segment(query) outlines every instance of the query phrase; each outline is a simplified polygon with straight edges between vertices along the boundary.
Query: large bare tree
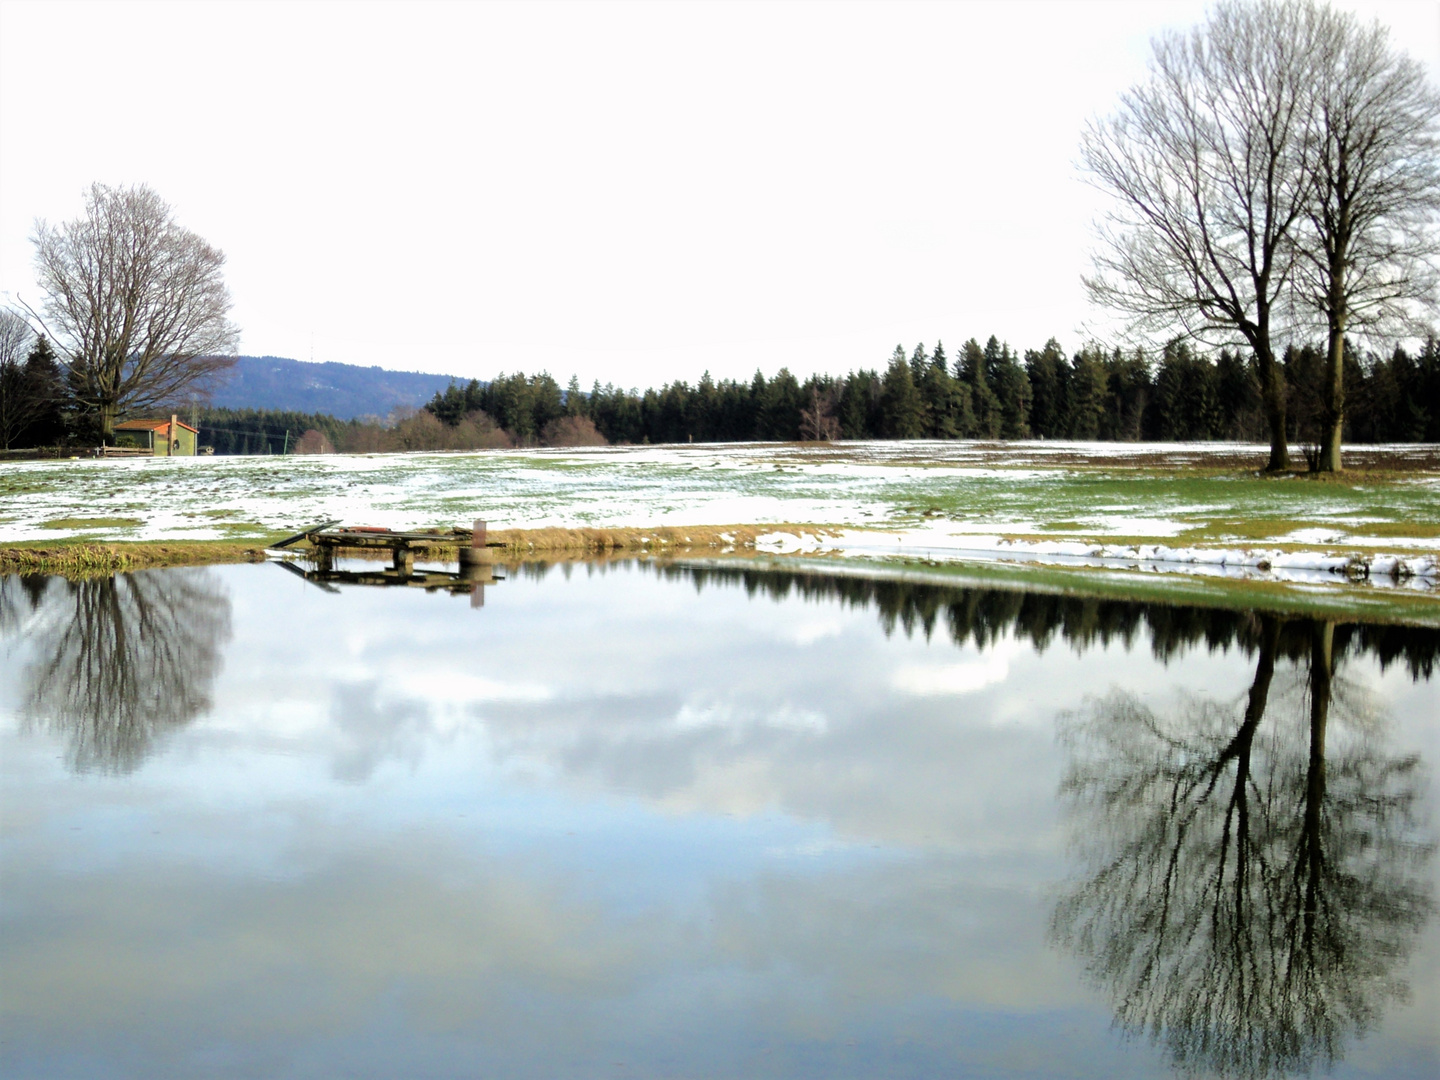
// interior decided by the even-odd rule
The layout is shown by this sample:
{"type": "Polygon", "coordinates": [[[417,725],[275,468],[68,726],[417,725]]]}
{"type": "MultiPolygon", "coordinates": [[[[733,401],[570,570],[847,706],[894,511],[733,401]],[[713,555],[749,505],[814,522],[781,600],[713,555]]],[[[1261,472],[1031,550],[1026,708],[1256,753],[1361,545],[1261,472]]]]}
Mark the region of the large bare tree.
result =
{"type": "Polygon", "coordinates": [[[1352,330],[1415,331],[1416,316],[1435,311],[1440,247],[1440,142],[1436,128],[1440,99],[1427,84],[1421,64],[1391,49],[1386,30],[1377,23],[1366,27],[1353,17],[1305,1],[1298,6],[1319,29],[1312,133],[1310,227],[1298,237],[1307,256],[1297,280],[1308,304],[1325,318],[1329,352],[1322,392],[1322,429],[1318,469],[1339,472],[1345,408],[1344,365],[1346,334],[1352,330]]]}
{"type": "Polygon", "coordinates": [[[1288,310],[1286,301],[1297,256],[1291,234],[1305,223],[1310,194],[1307,129],[1312,101],[1314,25],[1295,4],[1232,3],[1220,3],[1188,34],[1170,33],[1155,40],[1149,78],[1123,95],[1116,115],[1090,124],[1082,140],[1082,160],[1097,185],[1115,197],[1114,209],[1101,225],[1094,274],[1084,282],[1092,299],[1123,314],[1137,332],[1162,337],[1180,333],[1215,343],[1243,341],[1257,358],[1271,445],[1268,470],[1288,468],[1285,383],[1272,343],[1288,310]]]}
{"type": "Polygon", "coordinates": [[[1364,688],[1337,675],[1337,634],[1332,624],[1260,616],[1255,671],[1247,692],[1229,701],[1191,697],[1175,712],[1157,711],[1129,694],[1115,693],[1064,719],[1061,736],[1072,756],[1061,790],[1086,871],[1057,898],[1051,931],[1082,958],[1093,981],[1111,994],[1120,1030],[1161,1043],[1186,1074],[1253,1078],[1290,1076],[1335,1064],[1351,1041],[1377,1025],[1391,1002],[1405,998],[1404,964],[1435,908],[1428,863],[1435,850],[1424,808],[1425,776],[1420,757],[1388,748],[1384,721],[1364,688]]]}
{"type": "Polygon", "coordinates": [[[96,183],[88,190],[84,216],[57,226],[38,221],[33,236],[37,278],[46,295],[42,314],[33,313],[65,355],[71,390],[80,405],[96,415],[103,440],[111,441],[117,417],[171,403],[209,374],[229,365],[239,332],[227,317],[232,302],[222,276],[224,254],[173,220],[171,208],[148,186],[112,187],[96,183]]]}
{"type": "Polygon", "coordinates": [[[222,583],[210,569],[171,569],[80,580],[0,577],[0,641],[13,635],[33,644],[33,659],[24,673],[21,718],[26,727],[48,730],[68,743],[67,761],[75,770],[127,773],[137,768],[163,736],[207,712],[231,630],[231,603],[222,583]]]}

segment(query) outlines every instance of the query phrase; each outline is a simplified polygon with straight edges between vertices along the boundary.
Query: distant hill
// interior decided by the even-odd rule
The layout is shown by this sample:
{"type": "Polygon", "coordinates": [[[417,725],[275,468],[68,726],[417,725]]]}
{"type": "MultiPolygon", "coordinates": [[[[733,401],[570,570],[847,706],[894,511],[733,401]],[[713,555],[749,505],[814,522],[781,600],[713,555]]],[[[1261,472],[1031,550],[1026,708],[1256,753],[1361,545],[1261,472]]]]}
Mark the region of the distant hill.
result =
{"type": "Polygon", "coordinates": [[[383,418],[396,406],[420,407],[453,380],[463,385],[469,380],[451,376],[398,371],[333,362],[315,363],[271,356],[257,357],[241,356],[225,381],[215,391],[210,404],[217,408],[289,410],[306,413],[325,413],[343,420],[371,414],[383,418]]]}

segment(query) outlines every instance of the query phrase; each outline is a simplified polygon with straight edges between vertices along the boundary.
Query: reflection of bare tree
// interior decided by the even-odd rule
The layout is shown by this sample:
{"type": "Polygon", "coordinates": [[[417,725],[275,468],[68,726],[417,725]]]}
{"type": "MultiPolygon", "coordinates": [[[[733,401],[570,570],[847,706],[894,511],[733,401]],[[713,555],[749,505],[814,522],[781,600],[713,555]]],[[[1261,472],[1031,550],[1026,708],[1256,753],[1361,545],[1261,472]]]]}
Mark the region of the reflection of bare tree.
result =
{"type": "Polygon", "coordinates": [[[1061,790],[1092,858],[1087,876],[1056,904],[1055,937],[1077,951],[1098,983],[1111,994],[1121,1028],[1162,1041],[1179,1067],[1238,1076],[1264,1076],[1336,1061],[1349,1038],[1367,1030],[1387,1003],[1407,990],[1397,972],[1432,908],[1425,868],[1433,846],[1423,841],[1419,813],[1423,774],[1418,757],[1386,754],[1375,710],[1358,690],[1334,676],[1332,626],[1261,619],[1256,670],[1243,707],[1193,699],[1173,717],[1160,716],[1129,695],[1115,694],[1068,720],[1063,735],[1074,756],[1061,790]],[[1283,635],[1291,653],[1308,652],[1308,678],[1276,678],[1283,635]]]}
{"type": "Polygon", "coordinates": [[[221,648],[230,635],[230,601],[214,572],[208,570],[171,569],[76,581],[53,579],[44,591],[29,590],[32,610],[25,631],[34,643],[35,658],[27,671],[23,715],[28,725],[40,725],[64,737],[69,743],[68,758],[73,769],[127,772],[139,766],[158,734],[186,723],[210,708],[211,687],[221,665],[221,648]]]}
{"type": "Polygon", "coordinates": [[[38,608],[48,585],[49,578],[42,575],[0,575],[0,640],[18,635],[38,608]]]}

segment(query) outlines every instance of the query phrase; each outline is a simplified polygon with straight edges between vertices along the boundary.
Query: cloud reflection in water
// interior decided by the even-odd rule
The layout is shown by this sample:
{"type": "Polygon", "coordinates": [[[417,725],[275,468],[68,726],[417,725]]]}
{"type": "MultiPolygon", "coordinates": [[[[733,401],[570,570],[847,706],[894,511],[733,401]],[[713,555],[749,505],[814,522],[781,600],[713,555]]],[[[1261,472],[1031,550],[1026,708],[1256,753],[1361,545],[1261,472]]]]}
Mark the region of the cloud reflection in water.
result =
{"type": "MultiPolygon", "coordinates": [[[[1055,739],[1055,715],[1119,697],[1190,724],[1187,701],[1245,693],[1266,640],[1263,619],[1244,613],[805,575],[615,568],[546,577],[534,569],[492,589],[480,612],[442,596],[348,590],[330,597],[261,566],[213,570],[232,596],[235,639],[213,684],[213,711],[149,744],[148,762],[83,791],[43,761],[41,732],[2,735],[5,802],[28,807],[8,834],[0,1007],[10,1068],[79,1060],[121,1062],[115,1072],[185,1071],[200,1059],[216,1075],[294,1074],[316,1061],[330,1072],[594,1076],[599,1062],[620,1075],[933,1075],[976,1070],[1008,1075],[1164,1075],[1163,1060],[1108,1036],[1109,982],[1089,993],[1075,968],[1093,956],[1045,946],[1050,887],[1072,870],[1057,791],[1085,757],[1055,739]]],[[[1360,626],[1334,630],[1338,682],[1391,687],[1399,670],[1428,675],[1435,637],[1360,626]]],[[[1287,647],[1275,656],[1276,687],[1303,685],[1308,653],[1287,647]]],[[[1434,1056],[1434,1040],[1401,1032],[1385,1051],[1434,1056]]],[[[1370,726],[1384,759],[1404,756],[1381,725],[1370,726]]],[[[1429,722],[1410,715],[1394,739],[1429,722]]],[[[1328,791],[1345,791],[1334,764],[1328,791]]]]}

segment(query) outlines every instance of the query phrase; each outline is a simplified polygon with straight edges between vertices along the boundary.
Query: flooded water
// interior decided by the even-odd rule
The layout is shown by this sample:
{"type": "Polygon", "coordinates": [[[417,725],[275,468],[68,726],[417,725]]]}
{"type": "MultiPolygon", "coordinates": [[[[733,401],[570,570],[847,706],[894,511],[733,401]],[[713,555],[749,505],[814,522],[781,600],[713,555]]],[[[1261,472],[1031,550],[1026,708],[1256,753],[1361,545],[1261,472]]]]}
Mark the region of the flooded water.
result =
{"type": "Polygon", "coordinates": [[[1176,1075],[1433,1077],[1440,1068],[1440,947],[1433,772],[1440,732],[1440,632],[952,586],[632,564],[517,569],[477,593],[310,583],[273,564],[144,572],[107,579],[0,578],[0,1073],[7,1077],[1163,1077],[1176,1075]]]}

